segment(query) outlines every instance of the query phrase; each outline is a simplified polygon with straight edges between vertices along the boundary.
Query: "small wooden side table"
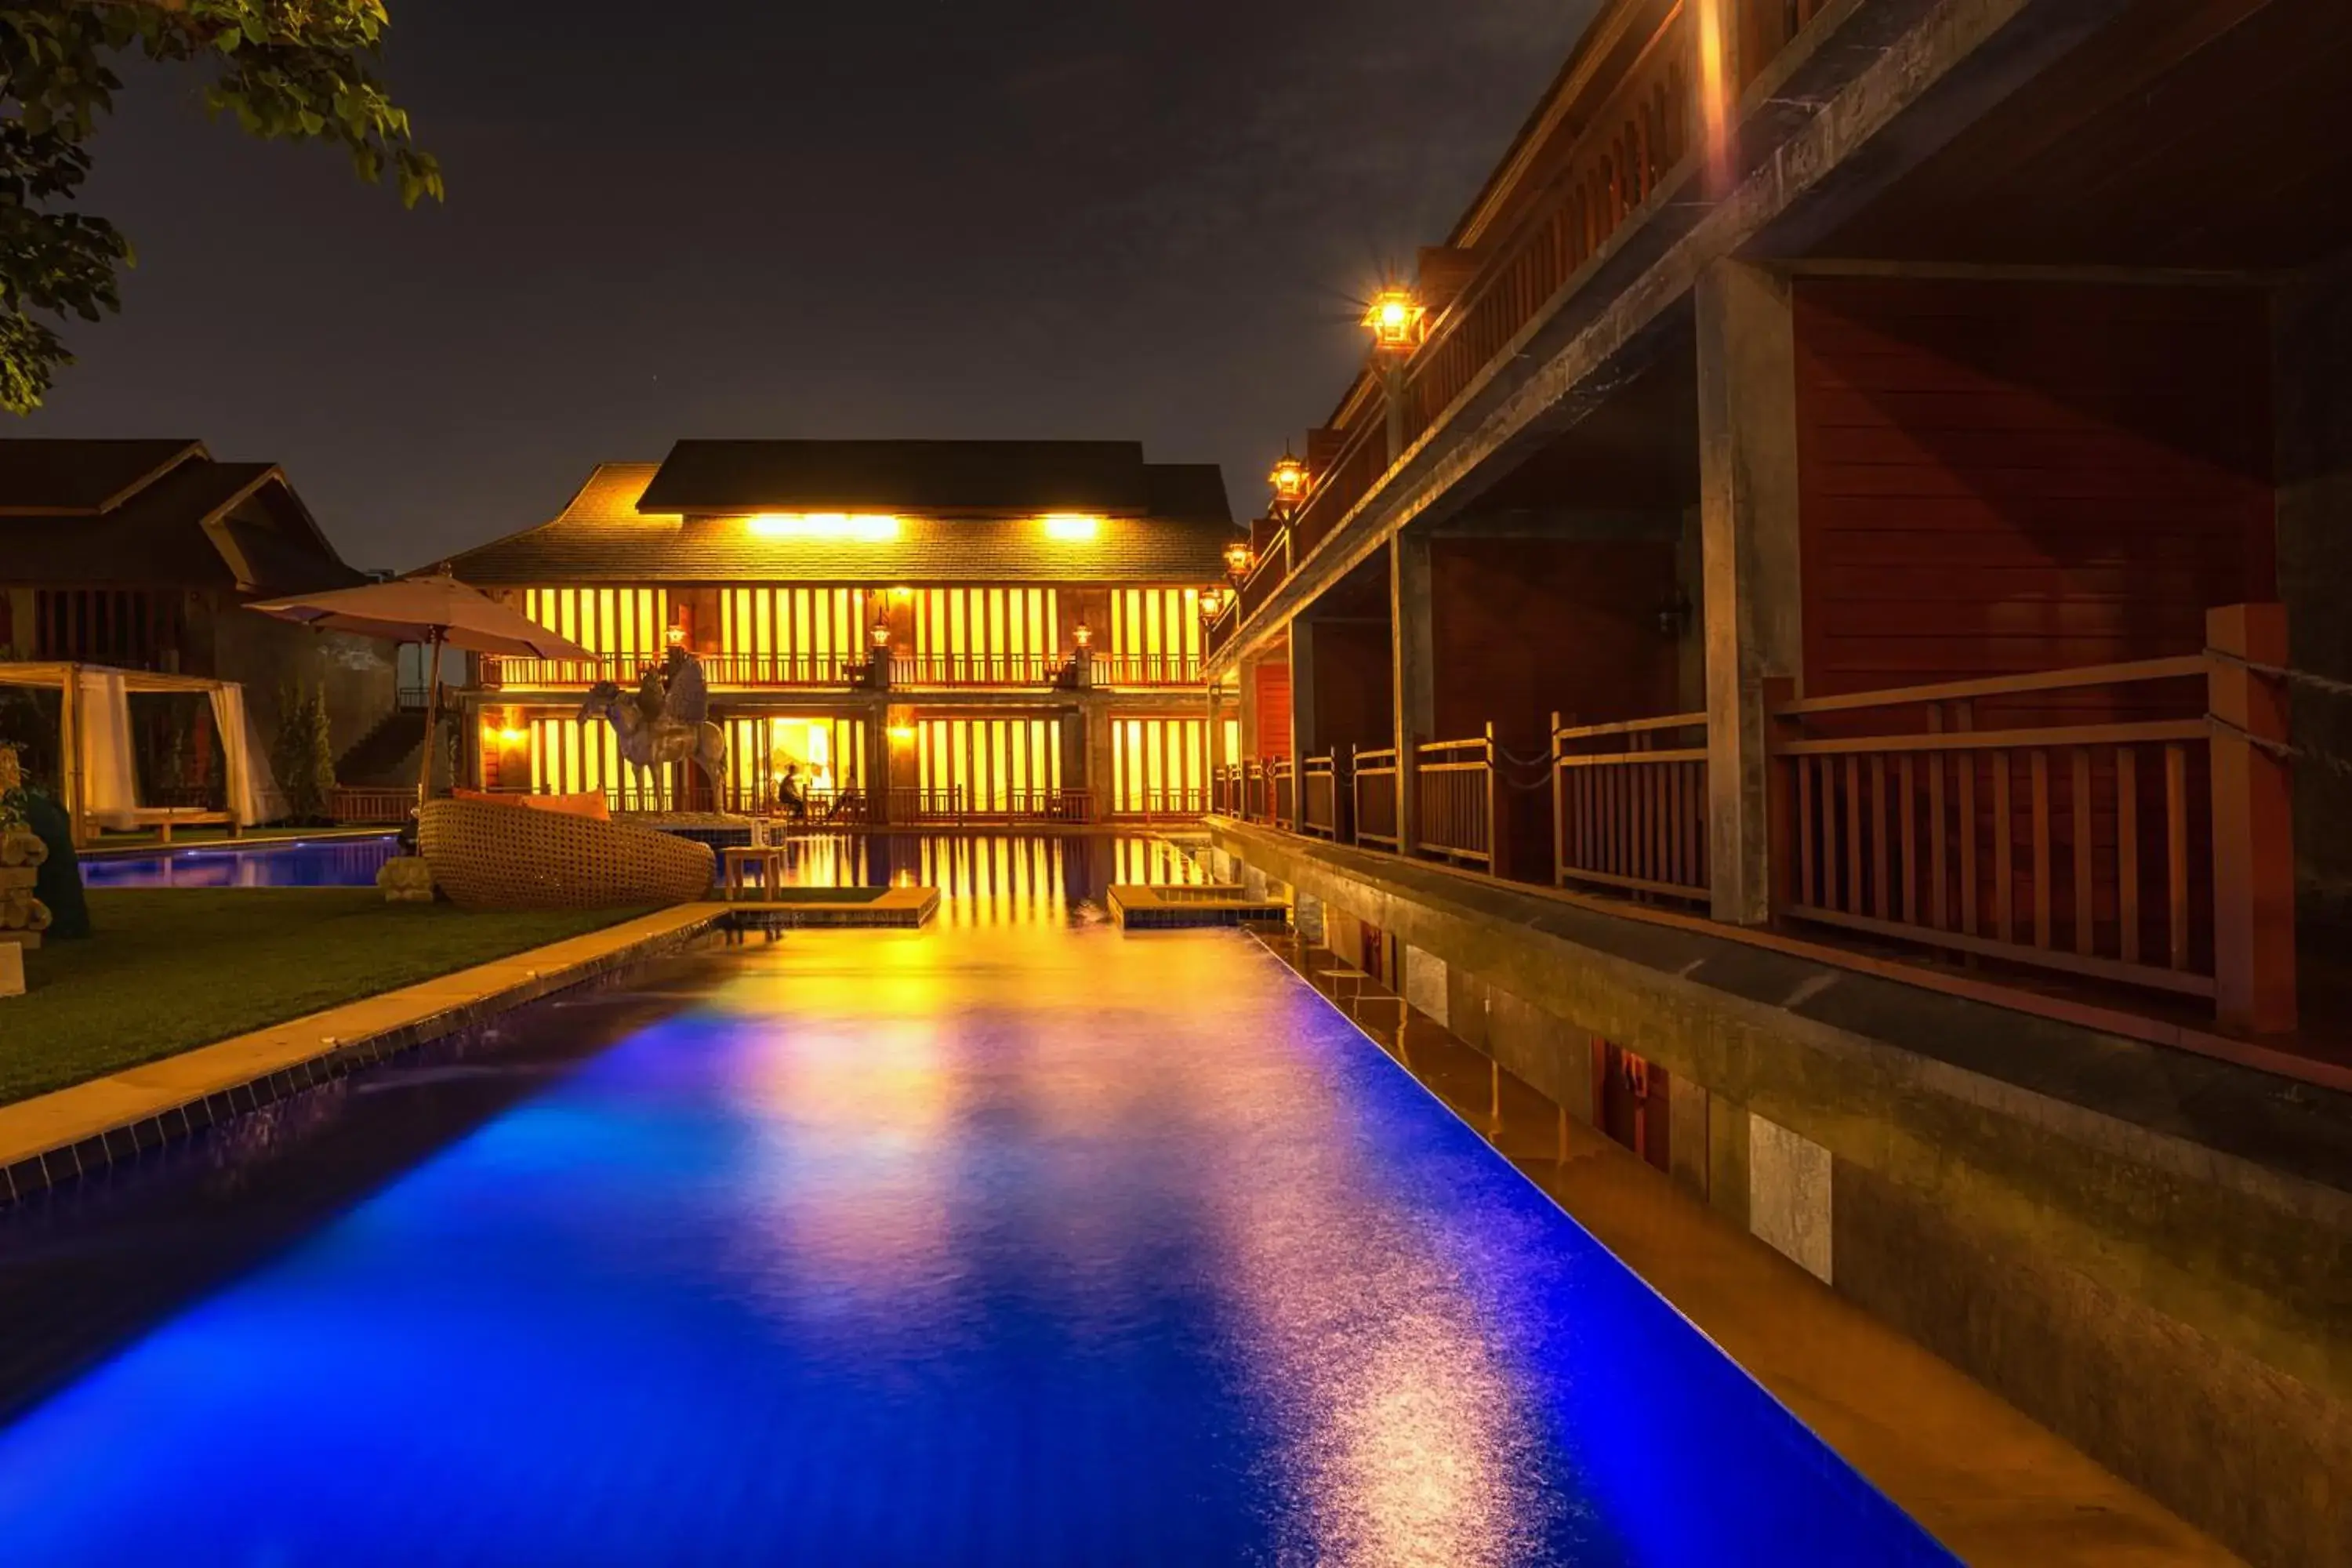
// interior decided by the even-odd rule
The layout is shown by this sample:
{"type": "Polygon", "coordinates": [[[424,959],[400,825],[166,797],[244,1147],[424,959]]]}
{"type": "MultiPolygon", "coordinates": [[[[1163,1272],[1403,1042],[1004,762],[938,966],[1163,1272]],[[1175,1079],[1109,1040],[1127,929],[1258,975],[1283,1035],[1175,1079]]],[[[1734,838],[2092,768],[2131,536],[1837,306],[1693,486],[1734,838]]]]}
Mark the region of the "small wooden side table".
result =
{"type": "Polygon", "coordinates": [[[781,884],[783,872],[784,852],[781,846],[729,847],[721,851],[722,888],[727,897],[731,900],[749,889],[751,868],[757,866],[762,893],[772,893],[781,884]]]}

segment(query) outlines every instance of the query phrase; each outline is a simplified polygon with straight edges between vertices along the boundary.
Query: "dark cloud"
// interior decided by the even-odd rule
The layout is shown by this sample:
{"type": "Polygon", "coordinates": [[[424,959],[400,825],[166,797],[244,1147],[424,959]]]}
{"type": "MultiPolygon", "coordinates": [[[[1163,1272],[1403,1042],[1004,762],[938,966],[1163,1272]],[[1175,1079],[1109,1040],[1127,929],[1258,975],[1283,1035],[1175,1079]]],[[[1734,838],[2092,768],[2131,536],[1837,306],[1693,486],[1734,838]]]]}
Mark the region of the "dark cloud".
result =
{"type": "Polygon", "coordinates": [[[1106,0],[828,8],[717,0],[664,8],[583,0],[393,0],[394,81],[450,174],[449,205],[406,215],[318,150],[257,145],[205,121],[187,83],[141,77],[103,141],[93,195],[141,247],[122,318],[72,334],[82,361],[32,429],[64,434],[201,434],[226,456],[278,458],[355,561],[404,566],[544,517],[598,458],[656,457],[675,435],[1134,435],[1164,458],[1223,460],[1238,506],[1255,504],[1259,474],[1286,435],[1324,416],[1359,353],[1343,301],[1448,228],[1582,27],[1590,0],[1115,3],[1106,0]]]}

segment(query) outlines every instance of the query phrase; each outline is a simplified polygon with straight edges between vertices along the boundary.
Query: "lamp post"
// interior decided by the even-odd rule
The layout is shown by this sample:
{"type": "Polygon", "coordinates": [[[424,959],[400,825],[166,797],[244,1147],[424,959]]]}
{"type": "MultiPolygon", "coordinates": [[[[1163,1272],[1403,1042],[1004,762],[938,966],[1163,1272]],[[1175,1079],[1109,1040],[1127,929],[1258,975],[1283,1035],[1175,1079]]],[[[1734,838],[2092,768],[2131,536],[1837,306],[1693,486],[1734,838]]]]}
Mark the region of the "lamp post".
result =
{"type": "Polygon", "coordinates": [[[1391,466],[1401,458],[1404,446],[1403,398],[1406,368],[1423,338],[1426,310],[1407,289],[1393,285],[1380,289],[1369,306],[1361,323],[1371,332],[1371,360],[1381,374],[1387,416],[1388,460],[1391,466]]]}

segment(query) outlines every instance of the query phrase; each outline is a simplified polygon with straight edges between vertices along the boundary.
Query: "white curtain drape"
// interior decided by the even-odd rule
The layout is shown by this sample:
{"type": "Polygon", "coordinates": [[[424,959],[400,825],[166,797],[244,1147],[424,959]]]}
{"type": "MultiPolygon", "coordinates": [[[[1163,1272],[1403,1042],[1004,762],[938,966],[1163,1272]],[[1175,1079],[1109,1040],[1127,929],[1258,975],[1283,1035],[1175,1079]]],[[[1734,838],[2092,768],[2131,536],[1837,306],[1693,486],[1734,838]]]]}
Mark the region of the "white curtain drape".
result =
{"type": "Polygon", "coordinates": [[[254,742],[241,686],[230,682],[211,691],[212,710],[223,749],[227,810],[239,826],[252,826],[262,820],[261,754],[254,742]]]}
{"type": "Polygon", "coordinates": [[[83,811],[87,820],[97,826],[121,828],[133,826],[137,800],[126,689],[120,672],[82,671],[79,694],[83,811]]]}

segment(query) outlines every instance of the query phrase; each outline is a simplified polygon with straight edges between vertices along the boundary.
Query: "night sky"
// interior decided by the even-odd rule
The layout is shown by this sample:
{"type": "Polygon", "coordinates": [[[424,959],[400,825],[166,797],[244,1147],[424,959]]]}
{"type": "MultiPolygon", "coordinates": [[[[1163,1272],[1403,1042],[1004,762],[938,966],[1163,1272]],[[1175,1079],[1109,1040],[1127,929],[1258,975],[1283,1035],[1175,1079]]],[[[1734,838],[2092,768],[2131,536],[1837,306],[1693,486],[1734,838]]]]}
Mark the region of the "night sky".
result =
{"type": "Polygon", "coordinates": [[[408,567],[551,516],[595,460],[656,459],[677,436],[1131,437],[1157,459],[1223,461],[1237,516],[1259,505],[1264,470],[1286,437],[1327,416],[1361,351],[1348,301],[1450,228],[1585,24],[1591,0],[1056,0],[847,5],[727,0],[656,6],[606,0],[394,0],[387,74],[448,176],[449,203],[408,213],[323,148],[257,143],[203,115],[192,76],[138,75],[100,141],[89,205],[119,222],[140,251],[120,318],[69,329],[80,362],[24,434],[200,437],[224,459],[278,459],[355,565],[408,567]]]}

